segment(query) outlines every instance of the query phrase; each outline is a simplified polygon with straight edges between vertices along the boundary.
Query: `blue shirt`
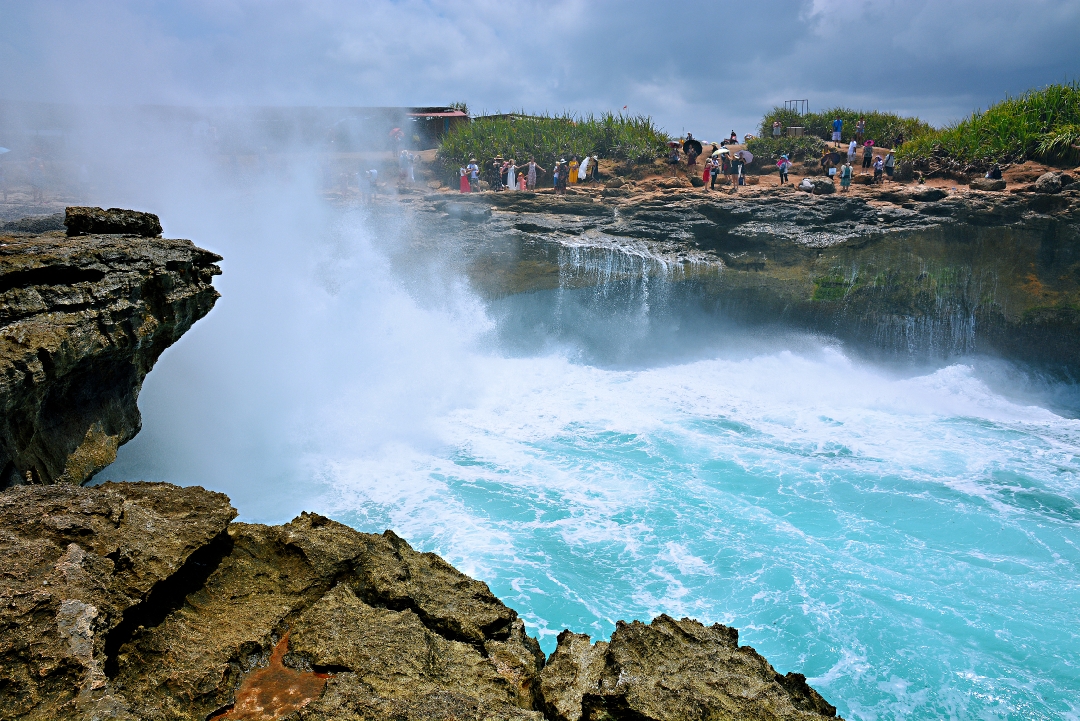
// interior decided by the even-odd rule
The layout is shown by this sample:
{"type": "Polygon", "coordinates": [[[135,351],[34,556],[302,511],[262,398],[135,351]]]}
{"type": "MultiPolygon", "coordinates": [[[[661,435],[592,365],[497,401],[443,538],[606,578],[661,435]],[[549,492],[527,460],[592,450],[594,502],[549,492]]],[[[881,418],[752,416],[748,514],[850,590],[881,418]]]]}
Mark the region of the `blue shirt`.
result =
{"type": "Polygon", "coordinates": [[[842,119],[835,119],[833,122],[833,128],[834,132],[841,132],[843,123],[842,119]]]}

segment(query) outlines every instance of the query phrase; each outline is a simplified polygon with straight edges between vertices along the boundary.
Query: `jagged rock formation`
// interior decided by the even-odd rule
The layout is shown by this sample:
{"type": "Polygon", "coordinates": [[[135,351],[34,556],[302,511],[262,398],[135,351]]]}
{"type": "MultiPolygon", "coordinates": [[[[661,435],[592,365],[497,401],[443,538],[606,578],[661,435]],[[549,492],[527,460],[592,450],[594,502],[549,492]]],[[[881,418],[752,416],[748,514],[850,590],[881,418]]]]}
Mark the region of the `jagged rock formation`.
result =
{"type": "Polygon", "coordinates": [[[66,207],[64,224],[70,237],[85,234],[129,234],[147,237],[157,237],[163,232],[157,215],[149,213],[116,208],[105,210],[97,207],[79,206],[66,207]]]}
{"type": "Polygon", "coordinates": [[[590,645],[588,637],[565,632],[549,661],[513,611],[492,595],[486,585],[466,577],[436,555],[418,553],[392,533],[362,534],[318,515],[304,514],[281,527],[229,522],[235,514],[226,497],[197,488],[141,483],[11,488],[0,499],[0,719],[172,719],[285,718],[326,721],[333,719],[594,719],[822,719],[835,712],[798,674],[779,675],[752,648],[738,646],[736,630],[661,617],[650,624],[620,624],[610,642],[590,645]]]}
{"type": "Polygon", "coordinates": [[[561,199],[545,194],[505,193],[410,200],[419,221],[438,224],[438,232],[419,232],[417,236],[453,237],[468,254],[474,286],[494,297],[537,290],[566,289],[659,276],[727,318],[754,324],[780,324],[829,333],[871,352],[920,358],[989,353],[1080,373],[1080,192],[1071,185],[1053,194],[1029,192],[1001,193],[894,184],[852,194],[812,195],[778,187],[737,196],[684,189],[628,193],[625,187],[578,191],[561,199]]]}
{"type": "MultiPolygon", "coordinates": [[[[23,483],[83,483],[115,459],[117,447],[137,434],[141,421],[136,401],[141,384],[160,354],[212,308],[218,295],[211,283],[221,257],[192,245],[191,241],[95,234],[67,239],[61,231],[32,236],[0,233],[0,488],[23,483]]],[[[154,217],[138,219],[142,225],[158,223],[154,217]]]]}

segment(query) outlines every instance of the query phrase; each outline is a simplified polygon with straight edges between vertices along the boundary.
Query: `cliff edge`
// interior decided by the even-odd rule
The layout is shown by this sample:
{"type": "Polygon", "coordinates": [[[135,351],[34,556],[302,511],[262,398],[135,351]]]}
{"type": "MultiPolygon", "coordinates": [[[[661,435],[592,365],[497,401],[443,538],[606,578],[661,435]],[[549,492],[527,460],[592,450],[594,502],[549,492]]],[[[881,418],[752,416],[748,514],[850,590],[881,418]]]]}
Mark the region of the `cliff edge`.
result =
{"type": "Polygon", "coordinates": [[[565,631],[548,659],[514,612],[495,597],[484,583],[471,579],[434,554],[417,552],[392,532],[365,534],[318,515],[305,513],[281,527],[232,522],[236,512],[223,494],[156,483],[107,483],[97,487],[19,486],[0,494],[0,719],[86,719],[175,720],[237,719],[356,720],[502,719],[702,721],[725,718],[808,721],[835,717],[835,710],[797,673],[779,674],[753,648],[739,645],[736,629],[661,616],[648,623],[620,623],[609,641],[592,644],[589,637],[565,631]]]}
{"type": "Polygon", "coordinates": [[[162,352],[211,310],[218,296],[211,283],[221,258],[187,241],[147,236],[147,228],[161,232],[156,216],[126,211],[69,208],[69,228],[92,233],[68,238],[62,230],[29,234],[0,230],[0,489],[21,484],[82,484],[115,459],[117,448],[138,433],[141,422],[136,400],[144,379],[162,352]],[[96,211],[112,225],[97,223],[71,211],[96,211]],[[128,234],[115,217],[128,217],[136,232],[128,234]]]}

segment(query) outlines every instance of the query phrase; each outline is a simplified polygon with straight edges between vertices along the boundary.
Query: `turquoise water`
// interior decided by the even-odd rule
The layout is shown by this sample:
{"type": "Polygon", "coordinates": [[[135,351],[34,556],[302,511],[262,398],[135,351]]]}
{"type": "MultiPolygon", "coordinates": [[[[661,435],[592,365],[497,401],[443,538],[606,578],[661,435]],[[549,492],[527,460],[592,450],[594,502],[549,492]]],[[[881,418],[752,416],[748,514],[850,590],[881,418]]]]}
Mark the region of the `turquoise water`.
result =
{"type": "Polygon", "coordinates": [[[1080,423],[998,397],[961,364],[919,376],[899,379],[856,365],[837,351],[825,349],[812,358],[783,351],[737,361],[711,360],[637,371],[611,371],[552,357],[488,360],[486,392],[440,419],[441,452],[427,454],[401,447],[380,458],[327,466],[337,516],[366,531],[391,527],[489,582],[494,592],[520,611],[549,652],[562,627],[606,637],[620,618],[650,618],[661,613],[729,624],[781,671],[800,670],[849,718],[1058,718],[1075,716],[1080,682],[1078,542],[1080,423]]]}
{"type": "Polygon", "coordinates": [[[303,509],[322,511],[365,531],[395,530],[420,549],[439,552],[518,610],[549,652],[563,627],[605,638],[619,619],[648,619],[662,612],[732,625],[781,672],[800,671],[849,719],[1080,719],[1080,422],[1053,411],[1070,388],[1028,383],[1024,370],[973,358],[919,368],[873,364],[823,339],[727,329],[693,297],[656,280],[484,302],[450,272],[400,274],[368,235],[332,223],[322,244],[310,245],[311,213],[247,215],[229,210],[209,226],[186,231],[193,238],[219,237],[226,259],[219,306],[166,355],[148,378],[140,399],[145,428],[102,477],[198,483],[230,493],[244,520],[282,522],[303,509]]]}

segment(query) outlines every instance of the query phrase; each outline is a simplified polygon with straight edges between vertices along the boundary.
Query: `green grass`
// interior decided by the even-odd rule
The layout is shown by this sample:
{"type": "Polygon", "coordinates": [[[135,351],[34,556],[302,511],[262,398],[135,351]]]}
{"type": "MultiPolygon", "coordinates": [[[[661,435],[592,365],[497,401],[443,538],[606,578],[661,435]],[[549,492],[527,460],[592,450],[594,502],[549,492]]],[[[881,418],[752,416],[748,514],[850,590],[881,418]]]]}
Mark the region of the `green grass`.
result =
{"type": "Polygon", "coordinates": [[[761,138],[753,139],[747,143],[747,148],[755,157],[754,167],[763,170],[776,170],[774,166],[782,154],[786,154],[791,161],[798,161],[819,158],[826,145],[825,141],[813,136],[803,136],[801,137],[761,138]]]}
{"type": "Polygon", "coordinates": [[[805,127],[807,135],[826,140],[831,140],[833,119],[839,117],[843,120],[842,141],[847,142],[854,138],[856,122],[861,118],[866,120],[866,139],[874,139],[879,146],[891,147],[895,139],[902,135],[905,142],[931,131],[933,127],[916,117],[905,117],[892,113],[876,111],[855,110],[848,108],[833,108],[820,112],[801,115],[781,107],[776,107],[764,116],[759,131],[759,138],[772,138],[772,123],[778,119],[784,128],[798,126],[805,127]]]}
{"type": "Polygon", "coordinates": [[[443,166],[454,170],[472,157],[478,158],[482,167],[498,153],[507,158],[515,158],[521,165],[534,155],[539,164],[549,170],[557,159],[596,153],[601,158],[621,160],[632,163],[649,163],[665,154],[668,135],[658,128],[650,117],[608,113],[600,116],[567,114],[556,116],[546,116],[481,118],[459,125],[445,136],[438,150],[438,159],[443,166]]]}
{"type": "Polygon", "coordinates": [[[897,159],[916,162],[942,157],[983,167],[992,163],[1019,162],[1030,159],[1052,163],[1074,163],[1080,160],[1080,82],[1073,81],[1029,91],[1017,97],[1008,98],[947,127],[920,136],[900,149],[897,159]]]}

